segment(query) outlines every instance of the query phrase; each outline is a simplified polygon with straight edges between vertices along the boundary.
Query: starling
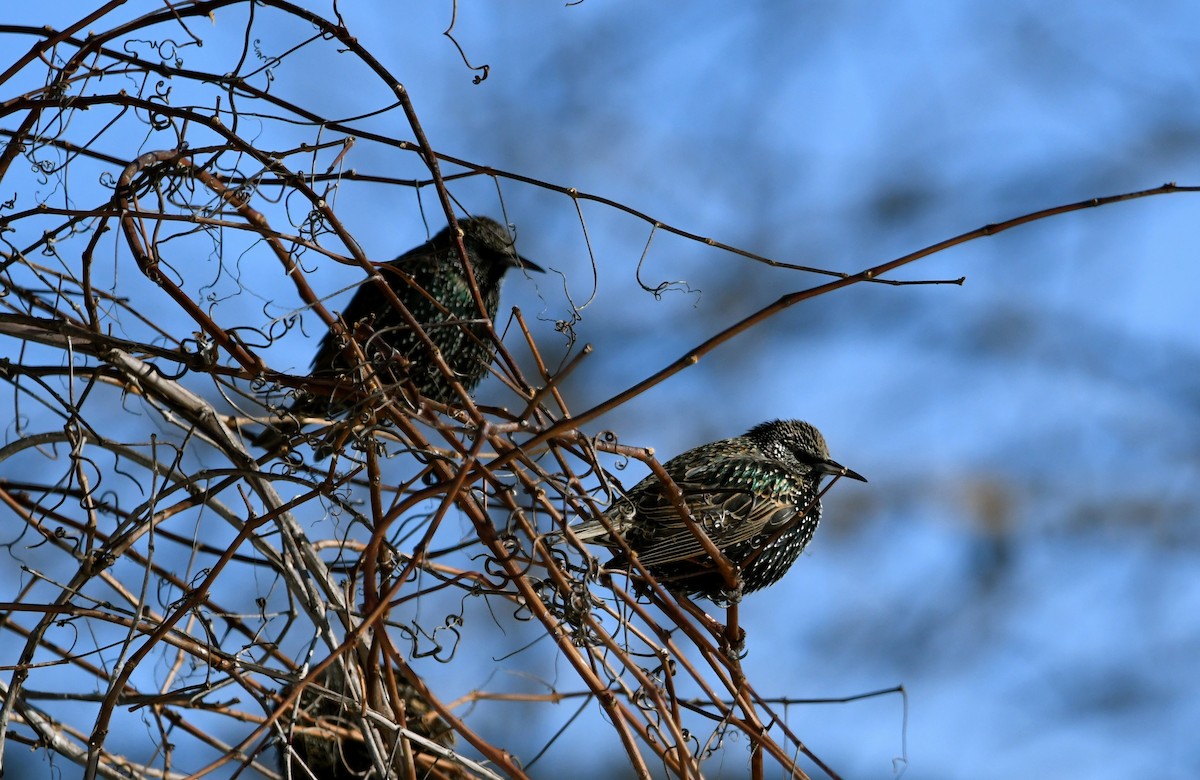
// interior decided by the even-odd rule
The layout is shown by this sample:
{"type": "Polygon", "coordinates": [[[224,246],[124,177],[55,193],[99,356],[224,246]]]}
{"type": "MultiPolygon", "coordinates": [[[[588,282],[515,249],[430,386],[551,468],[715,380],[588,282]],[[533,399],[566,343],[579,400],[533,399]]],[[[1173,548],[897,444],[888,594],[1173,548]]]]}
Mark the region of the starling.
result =
{"type": "MultiPolygon", "coordinates": [[[[426,243],[379,267],[380,275],[421,326],[466,391],[471,392],[486,375],[495,351],[463,268],[454,233],[448,226],[426,243]]],[[[361,345],[373,369],[381,373],[385,383],[409,381],[422,396],[447,405],[458,400],[449,380],[434,362],[431,352],[399,312],[391,307],[383,290],[374,282],[360,286],[341,315],[350,333],[369,333],[361,345]]],[[[345,399],[356,381],[353,361],[344,343],[331,331],[324,336],[312,362],[312,385],[299,394],[288,409],[289,417],[251,439],[254,444],[271,449],[299,431],[301,424],[296,418],[335,415],[350,408],[345,399]]],[[[475,217],[459,221],[471,268],[490,321],[497,313],[501,280],[510,267],[542,271],[538,265],[516,254],[507,230],[488,217],[475,217]]]]}
{"type": "MultiPolygon", "coordinates": [[[[609,526],[621,535],[642,565],[667,589],[683,595],[700,595],[717,604],[735,603],[742,595],[774,584],[787,572],[811,539],[821,517],[820,482],[824,475],[843,476],[866,482],[863,477],[830,459],[825,439],[815,427],[803,421],[788,420],[761,423],[742,436],[702,445],[671,459],[663,466],[681,491],[691,515],[715,545],[734,566],[743,583],[740,592],[731,590],[700,540],[691,532],[653,474],[640,482],[603,514],[609,526]]],[[[574,533],[581,540],[619,548],[618,543],[598,519],[575,526],[574,533]]],[[[628,565],[628,559],[620,551],[608,565],[628,565]]]]}
{"type": "MultiPolygon", "coordinates": [[[[379,777],[371,753],[361,737],[361,705],[349,697],[340,663],[333,663],[319,679],[320,686],[328,690],[328,694],[314,687],[306,687],[300,696],[293,717],[297,726],[304,727],[289,734],[288,747],[280,745],[278,755],[280,773],[286,777],[301,778],[316,777],[322,780],[364,780],[379,777]]],[[[452,748],[456,735],[414,687],[401,683],[399,692],[403,698],[407,730],[445,748],[452,748]]],[[[409,744],[420,780],[457,780],[466,776],[461,766],[413,739],[409,744]]],[[[404,780],[413,780],[406,771],[398,776],[404,780]]]]}

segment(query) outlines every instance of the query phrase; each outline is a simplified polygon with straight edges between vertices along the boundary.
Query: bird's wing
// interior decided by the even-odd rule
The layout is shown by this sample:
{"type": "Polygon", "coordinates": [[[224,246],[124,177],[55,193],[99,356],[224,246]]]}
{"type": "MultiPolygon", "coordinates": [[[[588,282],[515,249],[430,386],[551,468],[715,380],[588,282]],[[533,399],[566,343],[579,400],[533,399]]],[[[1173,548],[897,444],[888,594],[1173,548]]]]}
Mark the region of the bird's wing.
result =
{"type": "MultiPolygon", "coordinates": [[[[771,534],[792,521],[806,509],[805,478],[771,460],[750,456],[714,459],[671,476],[682,491],[693,517],[718,548],[725,549],[765,534],[771,534]]],[[[689,529],[655,479],[648,485],[639,484],[629,497],[638,514],[637,525],[645,540],[639,547],[639,560],[649,567],[705,555],[704,546],[689,529]]]]}

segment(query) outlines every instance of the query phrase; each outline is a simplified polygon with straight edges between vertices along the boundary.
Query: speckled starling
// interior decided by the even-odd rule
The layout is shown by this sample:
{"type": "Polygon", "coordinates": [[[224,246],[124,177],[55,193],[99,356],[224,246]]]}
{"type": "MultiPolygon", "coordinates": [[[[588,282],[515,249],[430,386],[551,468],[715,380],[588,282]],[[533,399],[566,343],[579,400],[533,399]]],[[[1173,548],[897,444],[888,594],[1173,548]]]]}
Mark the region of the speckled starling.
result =
{"type": "MultiPolygon", "coordinates": [[[[285,723],[294,720],[295,730],[289,726],[289,747],[281,745],[278,752],[279,769],[282,774],[295,778],[317,777],[321,780],[360,780],[379,778],[371,752],[362,739],[360,705],[349,693],[340,664],[333,663],[318,681],[329,694],[313,686],[305,687],[299,698],[297,712],[290,713],[285,723]],[[290,768],[290,776],[285,771],[285,764],[290,768]]],[[[406,726],[409,732],[446,748],[452,748],[456,735],[412,686],[400,683],[399,692],[403,698],[406,726]]],[[[462,766],[420,742],[412,740],[409,744],[418,778],[422,780],[457,780],[466,776],[462,766]]],[[[417,780],[401,768],[398,774],[388,774],[389,779],[417,780]]]]}
{"type": "MultiPolygon", "coordinates": [[[[742,581],[742,591],[730,590],[715,563],[664,492],[657,476],[646,477],[605,512],[606,522],[622,537],[644,567],[667,589],[684,595],[699,595],[719,604],[734,602],[742,595],[776,583],[790,568],[811,539],[821,517],[820,482],[826,474],[866,481],[863,477],[830,459],[825,440],[817,429],[804,421],[788,420],[761,423],[742,436],[701,445],[669,460],[663,467],[682,492],[692,517],[733,566],[742,581]]],[[[579,539],[620,548],[599,520],[589,521],[572,528],[579,539]]],[[[619,551],[609,566],[629,565],[623,553],[619,551]]]]}
{"type": "MultiPolygon", "coordinates": [[[[486,375],[496,352],[465,275],[453,231],[448,226],[426,243],[379,267],[379,273],[427,334],[466,391],[471,392],[486,375]]],[[[410,382],[420,394],[439,403],[452,404],[459,400],[448,379],[435,362],[431,352],[399,312],[390,305],[384,291],[373,281],[360,286],[341,315],[350,332],[371,334],[362,340],[361,348],[386,384],[410,382]]],[[[355,380],[353,353],[331,330],[323,338],[312,363],[312,385],[299,394],[288,410],[292,419],[282,420],[252,439],[255,445],[271,448],[298,432],[300,425],[295,418],[335,415],[346,410],[355,380]]],[[[489,320],[497,314],[502,277],[512,267],[542,272],[542,268],[517,254],[507,230],[488,217],[475,217],[459,221],[471,266],[489,320]]]]}

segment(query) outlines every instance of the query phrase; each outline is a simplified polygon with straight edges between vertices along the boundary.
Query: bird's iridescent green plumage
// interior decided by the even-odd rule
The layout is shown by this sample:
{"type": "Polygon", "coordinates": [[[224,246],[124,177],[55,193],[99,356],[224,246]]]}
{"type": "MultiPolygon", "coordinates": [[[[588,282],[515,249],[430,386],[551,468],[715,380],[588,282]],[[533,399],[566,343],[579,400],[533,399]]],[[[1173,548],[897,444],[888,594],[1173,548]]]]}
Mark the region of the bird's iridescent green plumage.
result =
{"type": "MultiPolygon", "coordinates": [[[[821,478],[829,473],[864,479],[830,460],[826,443],[815,427],[797,420],[765,422],[742,436],[701,445],[668,461],[663,467],[681,491],[691,514],[717,548],[734,564],[743,582],[742,594],[758,590],[780,580],[809,542],[821,517],[819,493],[821,478]]],[[[669,499],[657,477],[651,476],[643,480],[605,512],[605,520],[625,541],[658,582],[676,592],[702,595],[716,602],[727,602],[740,596],[730,590],[710,556],[669,499]]],[[[593,520],[572,529],[579,539],[619,547],[601,521],[593,520]]],[[[619,551],[612,564],[628,563],[619,551]]]]}
{"type": "MultiPolygon", "coordinates": [[[[475,217],[459,221],[472,271],[485,310],[479,308],[464,269],[454,233],[448,226],[427,242],[378,267],[380,276],[420,325],[464,389],[470,393],[486,375],[496,349],[487,327],[498,311],[501,280],[510,268],[543,269],[516,254],[506,228],[488,217],[475,217]]],[[[411,384],[422,396],[447,405],[459,402],[451,379],[440,369],[429,348],[396,308],[378,282],[368,281],[359,287],[340,316],[351,331],[364,330],[369,334],[360,345],[383,383],[399,390],[411,384]]],[[[347,344],[330,330],[323,338],[312,362],[312,383],[295,398],[288,411],[292,418],[321,417],[343,413],[359,379],[347,344]]],[[[253,440],[255,444],[271,448],[300,430],[295,419],[282,421],[253,440]]]]}

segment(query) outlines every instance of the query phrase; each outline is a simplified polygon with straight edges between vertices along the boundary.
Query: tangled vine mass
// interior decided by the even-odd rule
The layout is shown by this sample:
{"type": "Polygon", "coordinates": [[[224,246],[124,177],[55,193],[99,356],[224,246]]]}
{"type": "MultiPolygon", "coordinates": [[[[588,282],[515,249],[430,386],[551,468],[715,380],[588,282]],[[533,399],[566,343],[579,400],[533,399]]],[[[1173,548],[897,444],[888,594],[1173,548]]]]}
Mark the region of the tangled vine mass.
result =
{"type": "MultiPolygon", "coordinates": [[[[327,17],[278,0],[169,3],[140,16],[116,17],[108,5],[66,29],[0,27],[6,56],[0,151],[0,370],[9,412],[0,451],[3,575],[0,611],[0,755],[11,768],[20,747],[69,776],[104,777],[525,777],[577,719],[591,719],[589,741],[607,747],[637,776],[704,777],[706,759],[733,743],[756,777],[832,772],[788,726],[786,713],[743,674],[736,601],[715,614],[664,588],[645,569],[618,577],[570,529],[598,519],[621,492],[620,467],[637,458],[665,477],[641,435],[604,433],[592,422],[645,389],[636,386],[588,409],[573,409],[563,382],[588,354],[564,316],[548,341],[517,309],[472,324],[495,355],[485,380],[502,404],[479,405],[464,386],[433,401],[384,383],[381,371],[356,380],[340,416],[309,412],[309,431],[286,446],[263,449],[250,444],[309,391],[306,357],[320,336],[352,353],[372,323],[347,321],[330,304],[329,268],[358,275],[353,285],[373,285],[379,269],[339,215],[338,200],[396,192],[429,237],[464,215],[456,188],[490,186],[494,215],[507,223],[503,195],[524,186],[579,202],[582,193],[441,154],[427,139],[402,79],[359,43],[334,10],[327,17]],[[388,99],[347,119],[321,113],[297,75],[303,63],[336,69],[338,79],[388,99]],[[523,719],[545,726],[518,748],[505,724],[523,719]],[[387,160],[387,170],[356,168],[363,160],[387,160]]],[[[455,383],[453,366],[439,364],[445,382],[455,383]]],[[[684,363],[654,373],[657,382],[684,363]]]]}

